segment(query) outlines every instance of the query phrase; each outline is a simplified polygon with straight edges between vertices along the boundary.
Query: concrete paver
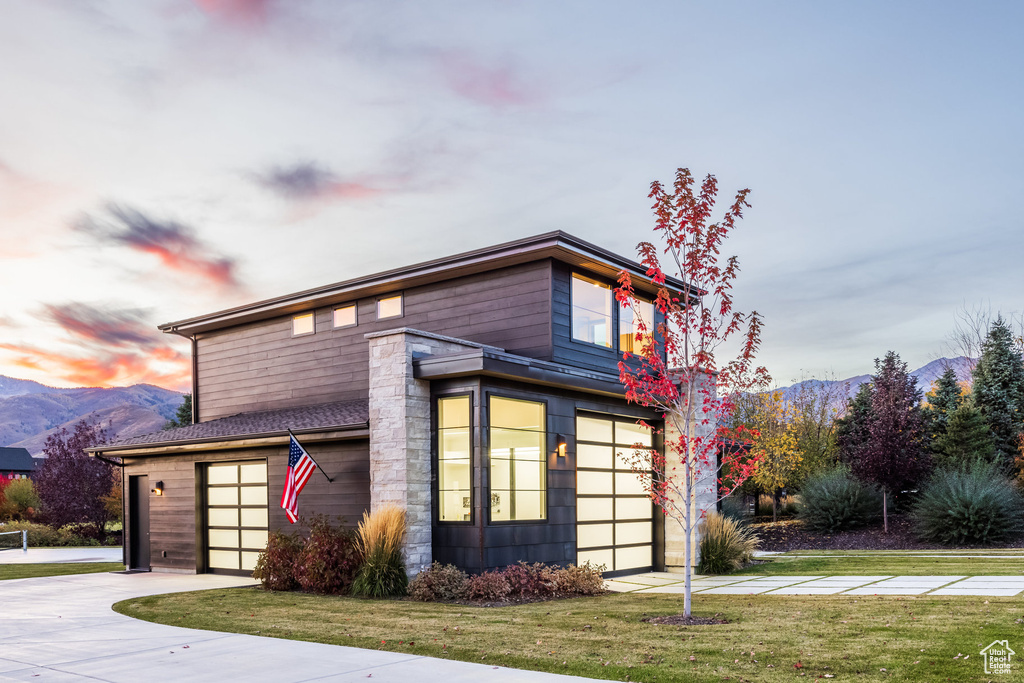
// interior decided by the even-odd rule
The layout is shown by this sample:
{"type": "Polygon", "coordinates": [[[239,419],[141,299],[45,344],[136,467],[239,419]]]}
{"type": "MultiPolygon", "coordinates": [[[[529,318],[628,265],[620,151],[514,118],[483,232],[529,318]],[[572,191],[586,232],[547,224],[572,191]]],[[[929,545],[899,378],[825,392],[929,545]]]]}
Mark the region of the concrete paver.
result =
{"type": "Polygon", "coordinates": [[[282,682],[371,680],[392,683],[468,683],[486,680],[490,683],[585,681],[590,679],[495,667],[489,665],[265,637],[194,630],[144,622],[115,613],[109,606],[116,601],[147,595],[253,584],[249,579],[213,575],[139,574],[103,573],[0,581],[0,681],[99,681],[117,683],[188,681],[198,683],[241,680],[282,682]]]}

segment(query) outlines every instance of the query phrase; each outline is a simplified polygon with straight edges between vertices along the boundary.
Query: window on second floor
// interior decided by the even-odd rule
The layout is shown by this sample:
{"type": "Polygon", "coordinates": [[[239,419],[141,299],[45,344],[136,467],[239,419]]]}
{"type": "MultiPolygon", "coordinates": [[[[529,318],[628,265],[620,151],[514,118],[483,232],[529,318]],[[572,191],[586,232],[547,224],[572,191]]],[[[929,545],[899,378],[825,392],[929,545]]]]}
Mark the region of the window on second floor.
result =
{"type": "Polygon", "coordinates": [[[572,315],[572,336],[574,340],[586,342],[609,348],[613,346],[613,307],[614,299],[611,286],[573,273],[571,289],[572,315]]]}
{"type": "Polygon", "coordinates": [[[315,324],[314,313],[310,312],[305,314],[297,315],[292,318],[292,336],[299,336],[311,334],[315,333],[315,324]]]}
{"type": "Polygon", "coordinates": [[[652,340],[654,315],[654,307],[652,303],[640,300],[636,300],[635,309],[628,306],[620,306],[619,313],[619,351],[642,355],[649,346],[652,340]],[[641,337],[639,321],[642,321],[645,330],[641,337]]]}
{"type": "Polygon", "coordinates": [[[402,294],[392,296],[384,297],[377,300],[377,319],[382,319],[395,317],[399,317],[403,315],[403,303],[402,294]]]}
{"type": "Polygon", "coordinates": [[[355,304],[342,306],[334,309],[333,314],[333,327],[338,328],[354,326],[357,324],[357,314],[355,304]]]}

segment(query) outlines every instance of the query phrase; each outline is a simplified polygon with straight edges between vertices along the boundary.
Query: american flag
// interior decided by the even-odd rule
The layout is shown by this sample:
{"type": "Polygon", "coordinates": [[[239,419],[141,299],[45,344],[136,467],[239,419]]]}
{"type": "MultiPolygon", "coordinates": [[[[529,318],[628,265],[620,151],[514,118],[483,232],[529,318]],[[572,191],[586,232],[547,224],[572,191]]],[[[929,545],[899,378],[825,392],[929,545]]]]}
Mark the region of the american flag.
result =
{"type": "Polygon", "coordinates": [[[290,523],[296,523],[298,519],[297,497],[318,465],[298,442],[294,435],[290,434],[289,456],[285,484],[280,505],[285,510],[290,523]]]}

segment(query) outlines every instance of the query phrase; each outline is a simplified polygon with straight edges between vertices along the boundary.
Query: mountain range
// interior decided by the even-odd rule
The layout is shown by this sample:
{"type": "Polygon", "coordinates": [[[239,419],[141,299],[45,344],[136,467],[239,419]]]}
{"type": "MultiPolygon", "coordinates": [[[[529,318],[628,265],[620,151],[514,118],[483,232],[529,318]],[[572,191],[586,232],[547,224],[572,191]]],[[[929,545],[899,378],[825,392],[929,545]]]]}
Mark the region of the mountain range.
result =
{"type": "Polygon", "coordinates": [[[181,393],[146,384],[109,388],[54,388],[29,380],[23,380],[0,375],[0,446],[24,447],[35,456],[40,455],[47,436],[64,428],[71,429],[80,420],[101,424],[108,431],[108,438],[135,436],[159,430],[175,413],[184,398],[181,393]]]}
{"type": "MultiPolygon", "coordinates": [[[[924,395],[931,389],[933,383],[950,367],[954,369],[960,382],[970,380],[975,361],[963,356],[951,358],[940,358],[908,373],[916,379],[918,387],[924,395]]],[[[839,390],[834,392],[836,399],[845,403],[846,399],[855,395],[862,384],[871,381],[872,375],[865,374],[839,380],[828,380],[808,379],[780,389],[787,398],[795,396],[804,388],[808,388],[820,393],[839,385],[839,390]],[[841,390],[845,384],[845,391],[841,390]]]]}

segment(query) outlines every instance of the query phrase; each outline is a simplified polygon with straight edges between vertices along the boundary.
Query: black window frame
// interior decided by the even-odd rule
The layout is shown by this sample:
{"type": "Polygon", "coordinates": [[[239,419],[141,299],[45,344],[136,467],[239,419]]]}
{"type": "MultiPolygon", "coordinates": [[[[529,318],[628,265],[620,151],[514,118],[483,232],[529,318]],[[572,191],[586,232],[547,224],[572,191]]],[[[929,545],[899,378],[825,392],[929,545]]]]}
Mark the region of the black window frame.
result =
{"type": "Polygon", "coordinates": [[[550,451],[550,440],[553,436],[548,426],[550,418],[549,402],[547,398],[533,396],[526,398],[503,391],[484,391],[486,420],[481,420],[481,434],[481,453],[485,454],[486,462],[481,461],[481,473],[486,479],[482,488],[483,497],[482,506],[486,504],[486,518],[488,526],[529,525],[547,525],[550,521],[550,477],[551,469],[548,465],[548,458],[550,451]],[[502,399],[542,404],[544,408],[544,432],[542,460],[544,467],[544,518],[499,520],[491,519],[491,446],[490,431],[492,427],[491,410],[491,401],[494,397],[502,399]]]}
{"type": "Polygon", "coordinates": [[[435,509],[433,513],[434,523],[445,526],[473,526],[476,522],[476,461],[474,407],[475,391],[457,391],[452,393],[440,393],[432,396],[431,434],[432,438],[432,466],[434,475],[432,479],[432,493],[436,502],[435,509]],[[441,520],[440,458],[440,415],[439,406],[442,399],[469,397],[469,404],[470,486],[470,520],[441,520]]]}

